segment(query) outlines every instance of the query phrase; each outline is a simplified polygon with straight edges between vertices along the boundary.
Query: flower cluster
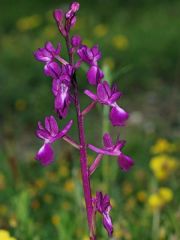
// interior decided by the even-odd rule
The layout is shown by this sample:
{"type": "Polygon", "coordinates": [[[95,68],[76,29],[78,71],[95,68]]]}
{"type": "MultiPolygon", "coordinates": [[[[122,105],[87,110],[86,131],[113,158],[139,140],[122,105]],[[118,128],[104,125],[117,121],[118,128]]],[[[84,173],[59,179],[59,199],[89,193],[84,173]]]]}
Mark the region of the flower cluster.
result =
{"type": "Polygon", "coordinates": [[[80,36],[76,35],[70,37],[70,31],[76,22],[76,14],[80,6],[79,2],[73,2],[66,13],[60,9],[56,9],[53,15],[60,33],[65,40],[68,52],[69,60],[65,60],[61,55],[61,45],[59,42],[55,48],[51,42],[47,42],[43,48],[39,48],[34,54],[35,58],[39,61],[44,63],[44,74],[52,79],[52,93],[54,97],[54,109],[57,114],[59,119],[64,119],[68,114],[69,108],[74,104],[76,110],[78,127],[79,143],[77,143],[71,138],[67,134],[72,125],[73,121],[71,119],[62,130],[59,130],[57,122],[53,116],[45,117],[45,127],[39,121],[36,136],[44,141],[43,145],[36,155],[36,159],[40,161],[42,165],[47,165],[53,162],[54,154],[51,144],[62,138],[80,151],[80,159],[83,185],[90,235],[90,239],[95,240],[95,234],[92,230],[94,215],[97,211],[103,215],[103,224],[110,237],[113,232],[113,228],[111,219],[109,213],[111,209],[110,200],[108,195],[104,195],[98,191],[95,198],[91,197],[90,175],[95,171],[104,155],[117,156],[118,164],[122,170],[126,171],[130,169],[134,163],[132,158],[122,153],[122,149],[125,144],[125,141],[118,139],[114,145],[109,133],[105,133],[103,137],[104,147],[98,148],[91,144],[85,142],[84,120],[84,116],[98,103],[105,105],[109,107],[109,120],[114,127],[119,126],[124,126],[129,114],[124,109],[119,106],[117,102],[123,94],[118,90],[116,85],[110,86],[104,78],[104,74],[98,65],[102,55],[97,45],[90,48],[84,44],[80,36]],[[88,89],[88,85],[84,92],[92,101],[83,112],[81,109],[78,93],[79,82],[77,76],[78,71],[82,63],[88,64],[88,70],[86,74],[87,81],[90,85],[94,86],[96,90],[96,94],[88,89]],[[87,157],[87,147],[98,154],[91,166],[88,166],[87,157]],[[77,59],[76,63],[73,59],[77,59]]]}

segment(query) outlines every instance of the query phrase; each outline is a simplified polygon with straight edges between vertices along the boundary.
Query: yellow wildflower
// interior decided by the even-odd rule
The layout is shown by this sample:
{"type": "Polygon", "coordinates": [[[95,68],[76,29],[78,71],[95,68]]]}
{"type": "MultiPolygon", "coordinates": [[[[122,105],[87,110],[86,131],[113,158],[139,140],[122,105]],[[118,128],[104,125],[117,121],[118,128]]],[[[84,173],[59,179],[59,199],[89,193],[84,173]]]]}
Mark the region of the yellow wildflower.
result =
{"type": "Polygon", "coordinates": [[[51,221],[54,226],[56,226],[60,224],[60,216],[56,214],[55,214],[51,217],[51,221]]]}
{"type": "Polygon", "coordinates": [[[9,232],[6,230],[0,229],[0,239],[3,240],[16,240],[16,238],[10,236],[9,232]]]}
{"type": "Polygon", "coordinates": [[[173,144],[169,142],[165,139],[160,138],[160,140],[159,138],[153,147],[152,145],[151,152],[154,154],[156,154],[168,152],[168,153],[171,152],[175,151],[176,147],[175,144],[173,144]]]}
{"type": "Polygon", "coordinates": [[[53,196],[49,194],[45,194],[43,199],[44,199],[45,202],[49,204],[51,204],[53,201],[53,196]]]}
{"type": "Polygon", "coordinates": [[[45,180],[40,178],[35,181],[35,185],[37,189],[40,189],[44,188],[45,184],[45,180]]]}
{"type": "Polygon", "coordinates": [[[84,235],[82,240],[89,240],[89,238],[86,234],[85,237],[84,235]]]}
{"type": "Polygon", "coordinates": [[[164,187],[160,188],[156,193],[151,194],[148,200],[148,203],[152,210],[162,209],[161,208],[163,207],[173,199],[173,193],[171,189],[164,187]]]}
{"type": "Polygon", "coordinates": [[[17,101],[16,99],[15,106],[16,110],[19,111],[24,111],[26,109],[27,105],[26,101],[23,99],[18,99],[17,101]]]}
{"type": "Polygon", "coordinates": [[[0,215],[3,215],[7,214],[8,211],[8,207],[4,205],[0,205],[0,215]]]}
{"type": "Polygon", "coordinates": [[[112,59],[114,58],[108,57],[104,59],[103,64],[104,65],[109,67],[111,71],[112,70],[113,70],[115,66],[115,61],[112,59]]]}
{"type": "Polygon", "coordinates": [[[101,24],[97,25],[94,29],[94,35],[100,38],[101,37],[103,37],[107,34],[108,30],[107,26],[103,24],[101,24]]]}
{"type": "Polygon", "coordinates": [[[152,170],[156,178],[160,180],[166,180],[173,172],[177,167],[177,162],[175,158],[165,155],[160,155],[152,158],[150,162],[150,167],[152,170]]]}
{"type": "Polygon", "coordinates": [[[60,176],[65,177],[67,177],[69,174],[69,169],[66,165],[62,165],[59,169],[59,171],[58,171],[60,175],[60,176]]]}
{"type": "Polygon", "coordinates": [[[126,182],[123,183],[122,190],[125,195],[130,195],[132,193],[133,189],[133,187],[131,183],[126,181],[126,182]]]}
{"type": "Polygon", "coordinates": [[[143,202],[142,203],[146,201],[147,197],[147,195],[145,191],[139,191],[137,194],[137,198],[139,202],[143,202]]]}
{"type": "Polygon", "coordinates": [[[47,38],[52,39],[57,35],[57,30],[55,26],[53,25],[49,25],[45,27],[42,32],[43,37],[45,38],[49,37],[47,38]]]}
{"type": "Polygon", "coordinates": [[[16,217],[14,216],[12,216],[9,220],[9,224],[12,228],[16,228],[18,224],[17,221],[16,217]]]}
{"type": "Polygon", "coordinates": [[[31,207],[34,209],[38,209],[40,206],[40,202],[37,200],[33,200],[31,204],[31,207]]]}
{"type": "Polygon", "coordinates": [[[172,201],[173,197],[173,193],[171,189],[166,187],[161,187],[159,190],[159,194],[163,200],[165,202],[163,203],[167,203],[171,201],[172,201]]]}
{"type": "Polygon", "coordinates": [[[128,43],[128,38],[126,36],[122,35],[119,34],[119,35],[114,36],[112,39],[112,44],[115,48],[119,50],[123,50],[127,49],[129,42],[128,43]]]}
{"type": "Polygon", "coordinates": [[[0,190],[4,190],[6,186],[5,180],[5,176],[4,175],[0,173],[0,190]]]}
{"type": "Polygon", "coordinates": [[[41,16],[37,15],[33,15],[31,16],[30,16],[22,18],[19,19],[16,24],[17,29],[23,32],[24,31],[26,31],[39,27],[40,23],[41,25],[42,20],[41,16]]]}
{"type": "Polygon", "coordinates": [[[153,194],[151,194],[148,200],[148,203],[150,207],[154,210],[159,209],[162,207],[162,200],[160,196],[158,195],[160,194],[155,193],[153,194]]]}
{"type": "Polygon", "coordinates": [[[70,202],[66,202],[66,201],[62,203],[62,208],[65,210],[69,210],[71,207],[72,206],[68,203],[70,202]]]}
{"type": "Polygon", "coordinates": [[[75,184],[73,180],[67,180],[64,185],[64,190],[67,192],[72,192],[75,188],[75,184]]]}

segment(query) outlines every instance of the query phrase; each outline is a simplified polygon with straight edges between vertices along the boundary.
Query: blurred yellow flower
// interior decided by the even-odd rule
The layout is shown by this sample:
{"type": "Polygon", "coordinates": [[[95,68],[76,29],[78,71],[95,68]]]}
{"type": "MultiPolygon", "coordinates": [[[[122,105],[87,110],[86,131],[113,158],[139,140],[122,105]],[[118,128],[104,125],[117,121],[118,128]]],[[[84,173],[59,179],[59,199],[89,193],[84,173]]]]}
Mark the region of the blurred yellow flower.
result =
{"type": "Polygon", "coordinates": [[[159,194],[162,199],[163,199],[164,203],[168,203],[168,202],[172,201],[173,197],[173,193],[171,189],[166,187],[161,187],[159,190],[159,194]]]}
{"type": "Polygon", "coordinates": [[[155,193],[153,194],[152,194],[149,196],[148,203],[150,207],[154,210],[159,209],[162,207],[162,200],[160,196],[158,195],[160,194],[155,193]]]}
{"type": "Polygon", "coordinates": [[[45,200],[43,201],[49,204],[51,204],[53,201],[53,196],[49,194],[45,194],[43,198],[45,200]]]}
{"type": "Polygon", "coordinates": [[[133,187],[131,183],[126,181],[127,182],[124,182],[122,186],[122,190],[125,196],[126,195],[130,195],[132,193],[133,189],[133,187]]]}
{"type": "Polygon", "coordinates": [[[176,147],[175,144],[173,144],[169,142],[165,139],[160,138],[160,140],[159,138],[153,147],[152,145],[151,152],[154,154],[156,154],[168,152],[168,153],[171,152],[175,151],[176,147]]]}
{"type": "Polygon", "coordinates": [[[14,216],[12,216],[9,220],[9,224],[12,228],[16,228],[18,224],[17,221],[16,217],[14,216]]]}
{"type": "Polygon", "coordinates": [[[62,167],[61,165],[58,171],[61,177],[67,177],[69,174],[69,169],[66,165],[62,165],[62,167]]]}
{"type": "Polygon", "coordinates": [[[124,35],[119,35],[121,34],[114,36],[112,39],[112,44],[116,49],[121,50],[126,50],[127,48],[129,43],[128,38],[124,35]]]}
{"type": "Polygon", "coordinates": [[[85,236],[83,236],[82,240],[89,240],[89,238],[86,234],[85,236]]]}
{"type": "Polygon", "coordinates": [[[152,170],[156,178],[160,180],[166,180],[174,171],[177,167],[177,162],[175,158],[165,155],[160,155],[153,157],[150,161],[150,167],[152,170]]]}
{"type": "Polygon", "coordinates": [[[60,220],[61,220],[59,215],[55,214],[51,217],[51,221],[54,226],[56,226],[60,224],[60,220]]]}
{"type": "Polygon", "coordinates": [[[100,38],[101,37],[103,37],[107,34],[108,30],[107,26],[103,24],[100,24],[95,27],[93,33],[94,31],[94,35],[100,38]]]}
{"type": "Polygon", "coordinates": [[[146,201],[147,197],[147,195],[145,191],[139,191],[137,194],[137,199],[138,201],[143,203],[144,202],[146,201]]]}
{"type": "Polygon", "coordinates": [[[16,238],[10,236],[9,232],[6,230],[0,229],[0,239],[3,240],[16,240],[16,238]]]}
{"type": "Polygon", "coordinates": [[[103,61],[103,65],[107,66],[111,69],[109,70],[113,70],[115,66],[115,62],[113,58],[109,57],[105,58],[103,61]]]}
{"type": "Polygon", "coordinates": [[[31,204],[31,207],[34,209],[38,209],[40,206],[40,202],[37,200],[33,200],[31,204]]]}
{"type": "Polygon", "coordinates": [[[41,189],[44,188],[44,187],[46,183],[44,179],[40,178],[35,181],[35,186],[37,189],[41,189]]]}
{"type": "Polygon", "coordinates": [[[125,205],[125,210],[128,211],[132,211],[134,208],[136,204],[136,202],[134,198],[132,197],[128,199],[125,205]]]}
{"type": "Polygon", "coordinates": [[[62,203],[62,208],[65,210],[69,210],[71,207],[72,206],[68,203],[70,202],[66,202],[66,201],[62,203]]]}
{"type": "Polygon", "coordinates": [[[0,173],[0,190],[4,190],[6,186],[5,180],[5,176],[4,175],[0,173]]]}
{"type": "Polygon", "coordinates": [[[25,18],[20,18],[16,23],[16,25],[17,29],[23,32],[24,31],[26,31],[39,27],[42,22],[42,20],[41,16],[37,15],[31,15],[33,16],[23,17],[25,18]]]}
{"type": "Polygon", "coordinates": [[[27,102],[23,99],[18,99],[17,101],[16,99],[15,106],[16,110],[19,111],[24,111],[25,110],[27,106],[27,102]]]}
{"type": "Polygon", "coordinates": [[[5,205],[0,205],[0,215],[3,215],[7,214],[8,211],[8,207],[5,205]]]}
{"type": "Polygon", "coordinates": [[[151,209],[153,210],[157,210],[162,208],[163,207],[173,199],[173,193],[171,189],[169,188],[168,188],[162,187],[164,188],[160,188],[157,192],[150,195],[148,201],[148,203],[151,209]]]}
{"type": "Polygon", "coordinates": [[[56,26],[52,25],[49,25],[45,27],[42,32],[43,37],[46,38],[52,39],[57,36],[58,32],[57,34],[57,30],[56,26]]]}
{"type": "Polygon", "coordinates": [[[73,180],[67,180],[64,185],[64,189],[66,192],[70,192],[74,191],[75,187],[75,184],[73,180]]]}

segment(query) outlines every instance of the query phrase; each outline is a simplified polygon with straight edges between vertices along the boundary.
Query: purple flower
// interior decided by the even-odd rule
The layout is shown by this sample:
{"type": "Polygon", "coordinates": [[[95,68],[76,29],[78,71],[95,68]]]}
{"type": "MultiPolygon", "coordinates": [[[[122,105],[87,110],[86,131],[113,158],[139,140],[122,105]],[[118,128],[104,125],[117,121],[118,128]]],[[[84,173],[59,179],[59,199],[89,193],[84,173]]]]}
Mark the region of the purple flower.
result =
{"type": "Polygon", "coordinates": [[[80,47],[77,52],[82,61],[83,61],[90,65],[90,66],[95,65],[97,65],[97,61],[101,58],[101,54],[97,45],[93,46],[95,47],[89,48],[87,46],[83,45],[82,47],[81,45],[81,49],[80,47]]]}
{"type": "Polygon", "coordinates": [[[65,118],[67,115],[69,106],[71,102],[70,97],[70,90],[68,85],[64,83],[60,80],[58,79],[54,79],[53,82],[53,91],[55,94],[55,100],[54,104],[56,112],[57,112],[59,117],[61,118],[65,118]]]}
{"type": "Polygon", "coordinates": [[[79,47],[81,45],[82,41],[81,37],[78,35],[76,35],[72,37],[71,40],[71,45],[76,48],[77,47],[79,47]]]}
{"type": "Polygon", "coordinates": [[[116,101],[120,98],[122,94],[118,91],[115,85],[110,88],[110,87],[107,81],[103,81],[97,85],[97,94],[92,93],[90,90],[85,90],[85,94],[91,98],[92,100],[100,102],[102,104],[103,104],[107,105],[111,107],[111,109],[109,113],[109,118],[113,126],[124,126],[124,122],[128,119],[129,116],[127,112],[123,111],[125,110],[123,109],[117,105],[116,101]]]}
{"type": "Polygon", "coordinates": [[[67,11],[65,15],[66,20],[65,27],[67,33],[69,32],[71,28],[75,25],[76,21],[76,13],[79,9],[80,5],[78,2],[73,2],[70,6],[68,13],[67,11]]]}
{"type": "Polygon", "coordinates": [[[57,48],[54,48],[51,42],[47,42],[44,47],[45,48],[40,48],[36,51],[35,51],[34,55],[37,60],[43,62],[45,62],[46,63],[44,67],[44,70],[45,74],[49,76],[48,73],[48,65],[53,61],[55,57],[59,55],[61,50],[61,45],[62,44],[58,43],[57,48]]]}
{"type": "Polygon", "coordinates": [[[121,150],[124,146],[125,145],[125,141],[123,140],[119,140],[119,138],[118,137],[115,144],[113,144],[112,139],[109,133],[105,133],[103,137],[104,148],[98,148],[93,145],[89,144],[88,143],[88,148],[97,153],[100,154],[114,156],[118,156],[118,164],[122,170],[126,171],[130,169],[133,165],[134,163],[133,159],[132,159],[128,156],[124,155],[121,150]]]}
{"type": "Polygon", "coordinates": [[[36,132],[37,137],[44,140],[44,144],[43,145],[39,150],[36,155],[36,159],[41,162],[42,165],[46,165],[50,164],[53,160],[54,156],[53,150],[51,146],[52,143],[61,138],[67,133],[72,125],[73,121],[71,119],[69,122],[64,128],[63,130],[59,131],[59,129],[56,121],[54,117],[52,116],[50,116],[45,118],[45,127],[42,126],[41,122],[38,122],[38,128],[36,132]]]}
{"type": "Polygon", "coordinates": [[[124,153],[121,153],[118,158],[118,163],[121,169],[125,170],[123,171],[128,171],[134,164],[134,162],[132,158],[128,156],[123,154],[124,153]]]}
{"type": "Polygon", "coordinates": [[[72,76],[74,71],[71,65],[67,64],[68,65],[63,65],[60,70],[56,64],[55,63],[52,67],[53,70],[50,72],[52,72],[51,76],[53,76],[54,73],[54,77],[52,85],[52,91],[55,97],[55,99],[54,103],[55,109],[58,114],[60,118],[65,118],[68,112],[68,108],[71,102],[70,92],[71,82],[72,76]]]}
{"type": "Polygon", "coordinates": [[[44,47],[45,48],[39,48],[34,54],[35,58],[39,61],[45,62],[47,63],[53,61],[53,60],[55,56],[60,54],[61,48],[61,46],[59,42],[57,48],[54,48],[51,42],[47,42],[44,47]]]}
{"type": "Polygon", "coordinates": [[[96,196],[93,200],[93,204],[94,206],[95,212],[99,212],[102,215],[103,219],[103,223],[104,227],[108,233],[108,234],[111,238],[113,231],[113,227],[111,218],[109,214],[111,209],[112,208],[110,203],[110,199],[108,195],[105,195],[103,196],[102,192],[98,192],[97,191],[96,196]]]}
{"type": "Polygon", "coordinates": [[[103,72],[100,70],[98,66],[91,66],[88,71],[87,73],[87,77],[89,84],[93,85],[97,85],[101,80],[104,76],[103,72]]]}

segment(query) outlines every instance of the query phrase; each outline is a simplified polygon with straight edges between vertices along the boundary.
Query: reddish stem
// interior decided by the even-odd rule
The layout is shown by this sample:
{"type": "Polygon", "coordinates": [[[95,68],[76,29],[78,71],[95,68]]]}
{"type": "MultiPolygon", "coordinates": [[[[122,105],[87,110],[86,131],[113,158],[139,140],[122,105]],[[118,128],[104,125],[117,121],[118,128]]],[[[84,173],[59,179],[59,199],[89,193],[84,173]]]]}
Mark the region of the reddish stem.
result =
{"type": "MultiPolygon", "coordinates": [[[[80,151],[80,162],[81,168],[82,182],[84,194],[86,209],[88,224],[90,235],[90,240],[96,240],[96,239],[93,226],[93,212],[92,199],[90,182],[90,178],[88,166],[87,155],[87,143],[86,145],[84,126],[83,116],[81,112],[79,99],[78,94],[78,85],[76,80],[76,76],[75,73],[72,80],[72,84],[74,85],[74,101],[76,110],[78,126],[78,130],[80,146],[81,146],[80,151]]],[[[71,65],[73,65],[73,58],[71,50],[70,40],[69,33],[66,38],[66,43],[68,51],[69,59],[71,65]]]]}

